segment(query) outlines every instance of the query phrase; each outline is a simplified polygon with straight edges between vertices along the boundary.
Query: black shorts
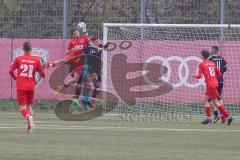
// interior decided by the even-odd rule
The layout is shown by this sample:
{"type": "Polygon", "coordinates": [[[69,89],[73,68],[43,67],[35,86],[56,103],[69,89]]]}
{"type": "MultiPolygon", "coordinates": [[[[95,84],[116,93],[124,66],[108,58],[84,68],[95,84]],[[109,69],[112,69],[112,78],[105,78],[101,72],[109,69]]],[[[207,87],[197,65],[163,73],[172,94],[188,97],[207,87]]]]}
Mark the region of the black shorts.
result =
{"type": "Polygon", "coordinates": [[[81,73],[79,78],[77,82],[77,84],[80,84],[82,82],[83,78],[83,74],[81,73]]]}
{"type": "Polygon", "coordinates": [[[88,77],[90,77],[90,73],[87,71],[88,72],[83,72],[81,73],[79,78],[77,82],[77,84],[80,84],[83,80],[83,78],[88,77]]]}
{"type": "Polygon", "coordinates": [[[219,82],[218,87],[219,96],[221,96],[222,91],[223,87],[223,84],[225,83],[220,83],[219,82]]]}
{"type": "Polygon", "coordinates": [[[223,84],[225,83],[218,83],[218,90],[219,96],[218,100],[221,100],[221,95],[223,87],[223,84]]]}
{"type": "Polygon", "coordinates": [[[101,82],[101,73],[99,73],[98,76],[98,81],[101,82]]]}
{"type": "Polygon", "coordinates": [[[101,73],[102,75],[101,70],[101,66],[90,66],[90,73],[92,76],[92,73],[96,73],[98,77],[98,81],[101,82],[101,73]]]}

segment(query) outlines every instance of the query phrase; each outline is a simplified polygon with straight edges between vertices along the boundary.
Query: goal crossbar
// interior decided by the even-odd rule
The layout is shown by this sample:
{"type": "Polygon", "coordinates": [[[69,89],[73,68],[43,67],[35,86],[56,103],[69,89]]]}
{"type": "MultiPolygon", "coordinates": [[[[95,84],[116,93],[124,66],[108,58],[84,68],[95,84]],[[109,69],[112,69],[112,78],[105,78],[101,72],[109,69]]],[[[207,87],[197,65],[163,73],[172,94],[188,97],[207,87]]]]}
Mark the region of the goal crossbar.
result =
{"type": "Polygon", "coordinates": [[[167,27],[172,28],[170,27],[180,28],[184,27],[185,28],[240,28],[240,24],[142,24],[126,23],[104,23],[103,26],[106,27],[167,27]]]}

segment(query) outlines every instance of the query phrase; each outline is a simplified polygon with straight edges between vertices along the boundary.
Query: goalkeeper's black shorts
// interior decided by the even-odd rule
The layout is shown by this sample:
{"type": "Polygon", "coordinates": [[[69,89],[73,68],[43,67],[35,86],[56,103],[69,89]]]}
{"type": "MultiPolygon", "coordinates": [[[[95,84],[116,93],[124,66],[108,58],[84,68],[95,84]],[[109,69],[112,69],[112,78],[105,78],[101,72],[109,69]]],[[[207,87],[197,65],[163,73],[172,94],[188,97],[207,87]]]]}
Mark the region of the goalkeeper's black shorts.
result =
{"type": "Polygon", "coordinates": [[[218,83],[218,90],[219,96],[218,100],[221,100],[221,95],[223,87],[223,84],[225,83],[218,83]]]}
{"type": "Polygon", "coordinates": [[[98,77],[98,81],[101,82],[101,77],[102,79],[101,74],[102,74],[101,71],[101,66],[90,66],[90,71],[89,71],[92,76],[92,73],[96,73],[98,77]]]}
{"type": "Polygon", "coordinates": [[[223,87],[223,84],[225,83],[220,83],[219,82],[218,87],[219,96],[221,96],[222,91],[223,87]]]}

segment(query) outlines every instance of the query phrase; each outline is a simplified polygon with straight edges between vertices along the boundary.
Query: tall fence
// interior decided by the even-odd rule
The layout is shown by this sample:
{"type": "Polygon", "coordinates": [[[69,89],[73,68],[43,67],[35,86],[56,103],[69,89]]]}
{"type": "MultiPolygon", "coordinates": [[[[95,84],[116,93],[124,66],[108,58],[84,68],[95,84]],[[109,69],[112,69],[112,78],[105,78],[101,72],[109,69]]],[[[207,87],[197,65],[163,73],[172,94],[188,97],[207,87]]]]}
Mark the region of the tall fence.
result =
{"type": "Polygon", "coordinates": [[[239,24],[240,20],[238,15],[240,15],[240,0],[234,0],[229,1],[225,0],[173,0],[123,0],[119,1],[113,0],[91,0],[87,1],[79,0],[10,0],[0,0],[0,37],[5,38],[69,38],[69,31],[72,27],[76,26],[77,22],[83,21],[87,23],[91,35],[102,36],[102,25],[104,22],[117,23],[182,23],[215,24],[223,23],[230,24],[239,24]]]}

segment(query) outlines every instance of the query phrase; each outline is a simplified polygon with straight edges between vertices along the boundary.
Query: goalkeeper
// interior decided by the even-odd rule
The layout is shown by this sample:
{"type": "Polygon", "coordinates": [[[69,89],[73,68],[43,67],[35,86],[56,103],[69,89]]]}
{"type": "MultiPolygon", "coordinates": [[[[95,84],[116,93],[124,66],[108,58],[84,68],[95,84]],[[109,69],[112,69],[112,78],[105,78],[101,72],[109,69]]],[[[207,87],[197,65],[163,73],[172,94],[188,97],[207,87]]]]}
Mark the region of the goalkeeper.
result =
{"type": "MultiPolygon", "coordinates": [[[[224,74],[227,70],[227,63],[223,57],[222,57],[218,54],[219,48],[216,46],[212,46],[210,52],[209,51],[210,55],[207,59],[215,63],[217,67],[220,71],[222,74],[222,75],[218,80],[218,91],[220,96],[219,97],[219,101],[223,106],[223,102],[220,97],[221,95],[224,83],[224,74]]],[[[214,123],[216,123],[220,118],[218,115],[218,111],[215,109],[213,113],[214,113],[215,119],[214,118],[214,123]]],[[[221,115],[221,122],[224,123],[225,123],[226,119],[223,115],[221,115]]]]}

